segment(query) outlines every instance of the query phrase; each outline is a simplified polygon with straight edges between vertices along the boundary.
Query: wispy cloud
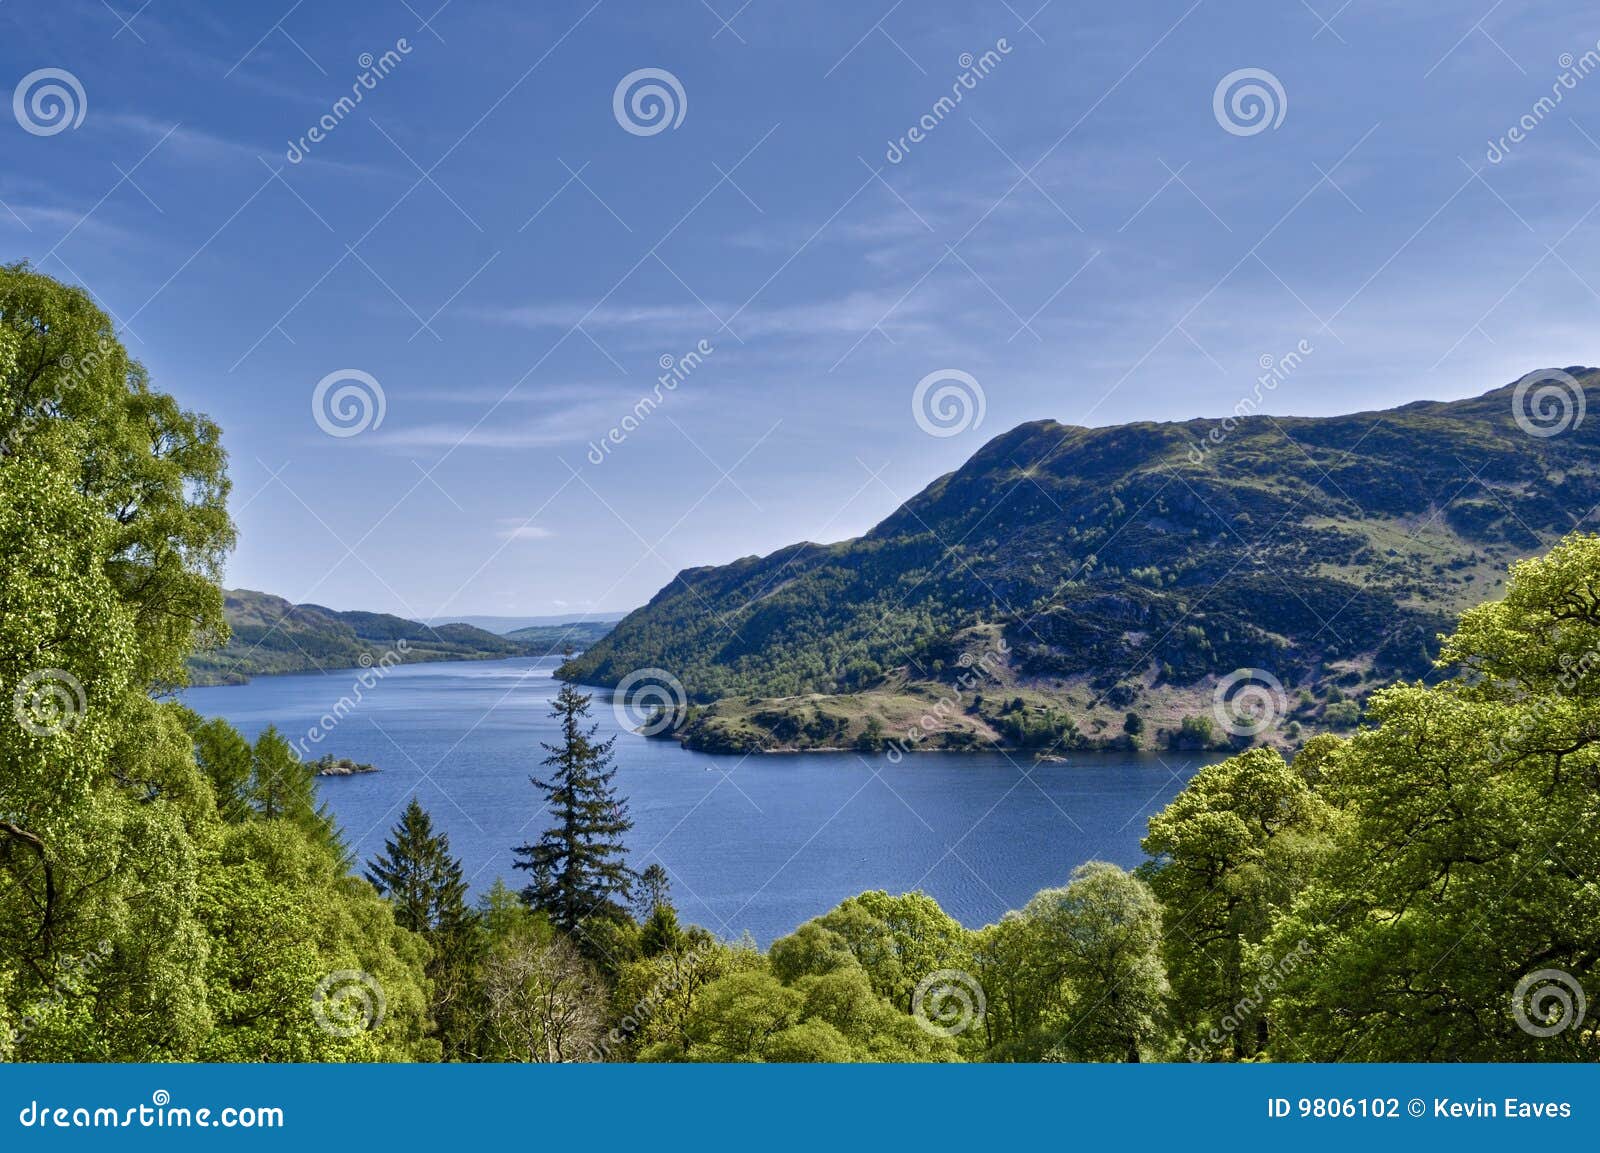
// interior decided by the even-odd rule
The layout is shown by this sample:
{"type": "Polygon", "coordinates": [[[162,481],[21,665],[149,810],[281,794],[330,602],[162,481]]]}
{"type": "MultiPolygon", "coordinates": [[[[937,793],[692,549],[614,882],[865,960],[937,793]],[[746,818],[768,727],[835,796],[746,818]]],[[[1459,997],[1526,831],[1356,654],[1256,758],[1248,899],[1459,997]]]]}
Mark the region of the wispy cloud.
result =
{"type": "Polygon", "coordinates": [[[537,525],[526,523],[516,518],[502,518],[499,522],[501,526],[495,534],[498,538],[508,541],[526,541],[547,539],[555,535],[549,530],[537,525]]]}

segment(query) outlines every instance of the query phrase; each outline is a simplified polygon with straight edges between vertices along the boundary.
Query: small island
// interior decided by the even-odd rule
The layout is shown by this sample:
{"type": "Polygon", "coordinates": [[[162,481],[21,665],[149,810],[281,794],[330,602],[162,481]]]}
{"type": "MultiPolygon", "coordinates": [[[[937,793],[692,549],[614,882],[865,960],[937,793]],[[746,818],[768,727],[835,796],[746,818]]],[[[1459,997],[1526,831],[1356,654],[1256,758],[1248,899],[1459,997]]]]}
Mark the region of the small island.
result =
{"type": "Polygon", "coordinates": [[[310,763],[315,775],[319,777],[338,777],[377,772],[377,767],[371,764],[355,762],[347,758],[336,758],[330,753],[310,763]]]}

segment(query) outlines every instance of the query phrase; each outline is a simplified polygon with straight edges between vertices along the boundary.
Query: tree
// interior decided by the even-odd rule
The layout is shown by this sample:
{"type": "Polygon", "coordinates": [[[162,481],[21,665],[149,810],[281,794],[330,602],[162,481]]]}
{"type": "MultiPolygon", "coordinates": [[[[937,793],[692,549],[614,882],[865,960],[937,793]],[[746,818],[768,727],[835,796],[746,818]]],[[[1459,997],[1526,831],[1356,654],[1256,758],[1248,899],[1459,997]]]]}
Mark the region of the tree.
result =
{"type": "Polygon", "coordinates": [[[621,838],[633,825],[611,782],[616,772],[610,761],[614,739],[594,741],[598,725],[586,724],[590,697],[565,683],[557,694],[551,715],[561,723],[561,744],[543,744],[549,755],[541,762],[551,770],[548,780],[532,777],[532,782],[543,795],[554,822],[537,841],[515,848],[515,867],[531,872],[533,880],[521,893],[529,907],[547,913],[554,926],[577,939],[591,956],[600,951],[600,937],[585,930],[586,921],[620,922],[629,920],[627,907],[635,877],[625,860],[626,848],[621,838]]]}
{"type": "Polygon", "coordinates": [[[671,905],[670,892],[670,880],[668,872],[660,862],[652,862],[639,875],[639,905],[638,909],[641,919],[646,919],[653,913],[662,907],[671,905]]]}
{"type": "Polygon", "coordinates": [[[465,903],[466,886],[460,863],[450,854],[448,835],[433,832],[431,818],[413,795],[382,852],[370,862],[365,875],[381,895],[390,898],[398,925],[429,937],[460,931],[470,917],[465,903]]]}
{"type": "Polygon", "coordinates": [[[991,1059],[1022,1060],[1061,1059],[1101,1061],[1139,1061],[1158,1054],[1162,1039],[1161,1016],[1168,986],[1161,960],[1161,914],[1155,897],[1140,879],[1107,862],[1092,861],[1075,869],[1068,886],[1043,891],[980,935],[977,956],[978,974],[987,997],[991,1059]]]}
{"type": "Polygon", "coordinates": [[[542,934],[532,931],[517,932],[493,943],[482,966],[488,1005],[488,1022],[497,1059],[527,1062],[562,1062],[584,1059],[593,1052],[602,1029],[606,986],[569,938],[546,931],[542,934]]]}
{"type": "Polygon", "coordinates": [[[370,862],[365,876],[378,892],[389,899],[398,925],[427,939],[432,951],[425,971],[432,985],[431,1011],[447,1060],[468,1059],[474,1053],[475,1022],[474,971],[482,950],[476,919],[465,901],[467,887],[460,862],[451,855],[447,834],[434,834],[430,816],[413,795],[382,852],[370,862]]]}
{"type": "Polygon", "coordinates": [[[1258,985],[1262,977],[1251,961],[1278,916],[1312,876],[1325,845],[1330,818],[1327,804],[1314,794],[1303,773],[1320,755],[1313,749],[1301,754],[1308,764],[1291,768],[1276,750],[1262,746],[1201,769],[1163,812],[1152,818],[1142,846],[1153,862],[1143,870],[1166,915],[1165,961],[1173,987],[1171,1015],[1190,1051],[1207,1056],[1249,1058],[1265,1045],[1269,1028],[1258,985]]]}
{"type": "Polygon", "coordinates": [[[1439,665],[1462,675],[1436,686],[1403,683],[1380,691],[1368,701],[1368,724],[1325,756],[1318,789],[1340,813],[1337,835],[1325,864],[1275,928],[1267,950],[1280,955],[1304,941],[1307,960],[1286,977],[1273,1002],[1275,1055],[1290,1060],[1593,1060],[1593,1033],[1571,1012],[1551,1018],[1563,990],[1574,1009],[1573,989],[1600,985],[1600,828],[1595,821],[1596,771],[1600,753],[1600,537],[1573,533],[1544,556],[1513,565],[1504,600],[1469,609],[1442,648],[1439,665]]]}

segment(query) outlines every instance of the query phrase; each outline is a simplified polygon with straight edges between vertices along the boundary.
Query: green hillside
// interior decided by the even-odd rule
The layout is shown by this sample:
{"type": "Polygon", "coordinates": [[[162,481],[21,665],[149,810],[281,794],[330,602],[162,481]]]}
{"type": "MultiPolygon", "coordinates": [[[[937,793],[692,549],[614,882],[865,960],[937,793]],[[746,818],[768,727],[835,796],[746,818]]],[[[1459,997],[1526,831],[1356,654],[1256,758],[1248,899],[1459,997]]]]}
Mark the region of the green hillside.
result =
{"type": "MultiPolygon", "coordinates": [[[[1090,428],[1031,421],[997,437],[860,538],[829,545],[805,543],[719,567],[689,569],[561,671],[580,682],[610,686],[640,667],[666,669],[680,680],[694,705],[682,737],[709,748],[872,746],[878,733],[926,710],[919,701],[977,667],[989,692],[964,693],[959,715],[943,718],[935,747],[976,741],[1041,746],[1125,742],[1124,725],[1144,730],[1144,741],[1208,743],[1201,727],[1179,732],[1184,716],[1208,710],[1216,680],[1244,667],[1267,670],[1281,682],[1298,728],[1339,727],[1353,719],[1353,699],[1384,681],[1428,674],[1439,634],[1461,609],[1497,593],[1508,561],[1537,552],[1600,503],[1599,420],[1548,436],[1529,435],[1513,420],[1513,385],[1474,398],[1329,418],[1250,417],[1090,428]]],[[[1593,401],[1600,372],[1574,368],[1593,401]]]]}
{"type": "Polygon", "coordinates": [[[456,623],[431,626],[388,614],[356,611],[337,611],[313,604],[295,605],[283,598],[247,590],[226,591],[224,608],[232,634],[227,645],[198,654],[188,662],[193,684],[239,683],[255,675],[348,668],[382,661],[410,663],[426,661],[499,659],[520,656],[541,656],[560,651],[565,643],[577,649],[603,635],[608,623],[584,622],[566,626],[535,626],[504,637],[470,625],[456,623]]]}

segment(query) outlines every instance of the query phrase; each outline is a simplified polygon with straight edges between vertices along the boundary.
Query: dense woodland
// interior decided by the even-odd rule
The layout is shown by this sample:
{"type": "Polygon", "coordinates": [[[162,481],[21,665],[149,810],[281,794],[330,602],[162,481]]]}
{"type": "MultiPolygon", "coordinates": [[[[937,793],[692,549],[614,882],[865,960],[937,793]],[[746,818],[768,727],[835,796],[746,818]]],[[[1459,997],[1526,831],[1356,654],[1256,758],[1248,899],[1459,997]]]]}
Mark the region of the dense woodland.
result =
{"type": "Polygon", "coordinates": [[[1600,537],[1578,534],[1512,569],[1503,598],[1468,610],[1444,643],[1434,678],[1379,690],[1352,736],[1316,736],[1292,760],[1258,747],[1206,768],[1148,828],[1149,863],[1132,873],[1102,862],[1062,862],[1062,882],[989,927],[966,929],[922,893],[855,896],[763,950],[679,923],[664,870],[627,859],[628,806],[612,782],[613,748],[595,740],[585,695],[568,685],[555,703],[562,739],[544,749],[524,803],[549,826],[515,853],[522,889],[499,886],[473,905],[447,841],[413,801],[380,855],[357,863],[317,801],[312,771],[271,728],[253,743],[173,701],[188,657],[226,635],[219,567],[234,538],[220,429],[152,388],[87,295],[19,266],[0,269],[0,920],[0,1055],[12,1060],[425,1061],[1499,1060],[1594,1059],[1596,1031],[1528,981],[1545,973],[1600,990],[1600,682],[1600,537]]]}

